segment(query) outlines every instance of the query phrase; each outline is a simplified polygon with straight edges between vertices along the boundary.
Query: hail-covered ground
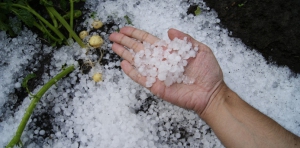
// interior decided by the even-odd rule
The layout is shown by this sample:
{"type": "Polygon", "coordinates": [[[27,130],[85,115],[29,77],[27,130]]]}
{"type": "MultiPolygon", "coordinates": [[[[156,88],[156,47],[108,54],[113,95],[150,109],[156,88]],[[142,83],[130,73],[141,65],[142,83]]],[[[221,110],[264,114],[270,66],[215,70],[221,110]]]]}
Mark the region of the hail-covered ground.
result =
{"type": "MultiPolygon", "coordinates": [[[[289,69],[275,66],[267,63],[260,54],[248,48],[238,39],[229,37],[230,32],[219,26],[220,21],[217,17],[217,13],[206,6],[204,2],[200,1],[195,2],[182,0],[178,1],[169,0],[131,1],[116,0],[112,1],[101,1],[87,0],[85,7],[95,13],[98,18],[106,24],[115,24],[109,31],[100,33],[105,42],[102,49],[109,53],[104,56],[106,63],[101,65],[95,65],[88,74],[82,73],[80,66],[73,72],[65,78],[61,80],[46,93],[38,104],[21,138],[23,144],[28,147],[131,147],[223,147],[209,126],[193,112],[177,107],[154,96],[146,89],[135,83],[118,68],[120,61],[110,59],[112,54],[111,44],[108,40],[109,34],[121,27],[129,23],[124,16],[128,16],[135,27],[149,32],[162,39],[167,39],[167,30],[172,27],[189,34],[199,41],[203,42],[212,49],[223,70],[225,82],[247,102],[295,134],[300,136],[300,77],[292,74],[289,69]],[[199,5],[202,11],[199,16],[187,15],[187,9],[192,4],[199,5]],[[90,76],[97,72],[101,72],[103,76],[103,81],[95,83],[90,76]]],[[[86,50],[82,49],[76,44],[56,49],[42,45],[36,35],[25,29],[18,37],[11,39],[4,32],[0,32],[0,72],[0,104],[1,108],[0,117],[0,147],[5,146],[13,136],[20,121],[30,102],[28,96],[18,106],[17,97],[14,92],[20,90],[22,80],[27,74],[36,72],[43,66],[39,61],[46,59],[51,60],[50,64],[46,65],[42,80],[33,92],[35,93],[50,79],[62,70],[63,65],[79,65],[78,61],[96,60],[97,56],[89,54],[85,54],[86,50]]],[[[79,29],[90,25],[91,19],[87,16],[85,21],[79,29]]]]}

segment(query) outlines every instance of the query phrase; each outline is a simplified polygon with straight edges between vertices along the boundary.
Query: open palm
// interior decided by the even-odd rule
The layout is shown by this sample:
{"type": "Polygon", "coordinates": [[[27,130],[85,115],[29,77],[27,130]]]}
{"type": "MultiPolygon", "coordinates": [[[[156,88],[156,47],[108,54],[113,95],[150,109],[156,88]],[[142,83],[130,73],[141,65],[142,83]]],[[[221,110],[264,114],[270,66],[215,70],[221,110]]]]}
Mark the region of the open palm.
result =
{"type": "MultiPolygon", "coordinates": [[[[185,68],[184,74],[190,77],[196,79],[194,83],[189,85],[181,83],[175,83],[168,87],[165,86],[164,82],[158,80],[149,88],[152,93],[165,100],[169,102],[184,108],[191,109],[201,114],[207,105],[209,100],[213,97],[215,92],[223,83],[223,75],[218,63],[215,57],[210,49],[205,45],[197,41],[190,36],[186,34],[174,29],[170,29],[168,32],[169,37],[171,40],[176,37],[180,39],[187,37],[188,42],[192,42],[193,46],[198,46],[199,50],[195,58],[188,59],[188,64],[185,68]]],[[[133,62],[133,57],[129,51],[125,47],[132,49],[136,52],[143,50],[143,45],[140,41],[145,41],[152,44],[160,39],[144,31],[131,27],[123,27],[119,33],[112,33],[110,36],[110,40],[114,42],[112,46],[113,51],[124,59],[121,63],[121,67],[126,74],[135,81],[144,87],[146,83],[146,77],[141,76],[136,69],[132,66],[133,62]]]]}

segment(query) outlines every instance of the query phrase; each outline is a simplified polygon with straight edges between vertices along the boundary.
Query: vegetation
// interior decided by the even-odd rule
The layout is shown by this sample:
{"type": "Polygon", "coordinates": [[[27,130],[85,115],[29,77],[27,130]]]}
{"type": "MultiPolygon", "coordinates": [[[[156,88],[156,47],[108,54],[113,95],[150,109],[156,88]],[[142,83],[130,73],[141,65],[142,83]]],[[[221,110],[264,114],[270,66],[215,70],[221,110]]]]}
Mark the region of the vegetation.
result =
{"type": "Polygon", "coordinates": [[[78,2],[81,0],[60,0],[56,6],[53,1],[47,0],[40,0],[38,5],[35,0],[0,0],[0,12],[1,10],[0,19],[0,29],[8,32],[12,36],[17,34],[16,30],[22,30],[17,28],[21,28],[21,25],[16,26],[15,23],[12,23],[10,18],[14,15],[26,25],[30,28],[35,27],[43,33],[43,38],[49,42],[52,46],[56,46],[58,44],[67,44],[74,39],[81,47],[85,47],[85,45],[78,36],[73,30],[73,26],[74,18],[77,18],[83,14],[80,10],[74,10],[74,2],[78,2]],[[35,10],[31,5],[33,5],[41,10],[41,6],[45,8],[46,11],[39,11],[35,10]],[[69,12],[62,11],[58,12],[56,8],[60,8],[60,10],[68,10],[67,8],[69,8],[69,12]],[[67,38],[63,33],[64,31],[68,32],[69,37],[67,38]],[[65,13],[64,16],[60,14],[65,13]],[[67,21],[65,20],[69,20],[69,24],[67,21]],[[67,5],[69,2],[69,7],[67,5]]]}
{"type": "MultiPolygon", "coordinates": [[[[14,145],[22,146],[21,136],[30,117],[36,105],[47,90],[54,84],[62,78],[66,76],[68,74],[72,72],[75,68],[74,66],[70,66],[66,68],[61,72],[53,78],[46,83],[35,95],[29,93],[32,99],[30,104],[25,113],[22,119],[14,136],[11,141],[10,141],[6,147],[6,148],[10,148],[16,146],[14,145]]],[[[26,89],[28,92],[27,84],[28,80],[35,77],[31,73],[30,75],[26,77],[23,81],[22,86],[27,88],[26,89]]]]}
{"type": "Polygon", "coordinates": [[[132,25],[133,25],[131,19],[126,15],[124,16],[125,20],[126,18],[127,24],[132,25]]]}
{"type": "Polygon", "coordinates": [[[196,17],[197,16],[201,14],[201,10],[199,6],[198,6],[196,10],[194,12],[196,17]]]}
{"type": "MultiPolygon", "coordinates": [[[[100,48],[104,42],[100,35],[89,35],[89,32],[83,31],[78,35],[74,31],[74,20],[82,15],[81,10],[74,10],[74,3],[81,0],[56,0],[52,1],[48,0],[39,0],[39,3],[33,0],[0,0],[0,30],[5,31],[13,37],[17,35],[22,29],[23,24],[30,28],[35,29],[41,32],[42,38],[53,46],[65,44],[70,45],[76,41],[81,47],[93,48],[100,50],[101,56],[97,62],[87,62],[93,66],[102,59],[103,53],[100,48]],[[87,41],[83,41],[84,38],[88,39],[88,43],[84,43],[87,41]]],[[[21,136],[27,124],[27,123],[37,104],[46,91],[59,80],[72,72],[76,68],[73,66],[65,68],[65,69],[49,81],[35,94],[30,91],[26,83],[37,76],[34,74],[28,74],[23,80],[22,87],[25,88],[31,99],[31,102],[24,114],[15,134],[6,147],[9,148],[16,146],[22,146],[21,136]]],[[[95,18],[95,14],[91,14],[94,21],[92,25],[93,29],[98,29],[102,27],[103,23],[95,18]]],[[[102,74],[98,72],[93,77],[93,79],[96,83],[102,81],[102,74]]],[[[126,20],[130,22],[129,18],[126,20]]]]}

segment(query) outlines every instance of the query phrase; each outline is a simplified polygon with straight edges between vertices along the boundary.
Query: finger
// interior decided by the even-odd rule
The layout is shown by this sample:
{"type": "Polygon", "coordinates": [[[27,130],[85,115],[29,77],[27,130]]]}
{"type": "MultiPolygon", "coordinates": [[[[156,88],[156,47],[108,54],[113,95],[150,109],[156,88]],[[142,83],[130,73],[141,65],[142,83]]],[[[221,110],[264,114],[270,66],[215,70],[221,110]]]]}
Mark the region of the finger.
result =
{"type": "Polygon", "coordinates": [[[126,74],[132,79],[139,84],[145,87],[146,85],[146,77],[145,77],[140,74],[139,73],[128,61],[124,60],[121,63],[121,67],[125,73],[126,74]]]}
{"type": "Polygon", "coordinates": [[[125,35],[121,33],[117,33],[115,32],[110,35],[109,39],[114,42],[127,47],[134,50],[136,52],[137,52],[143,49],[143,44],[125,35]]]}
{"type": "Polygon", "coordinates": [[[142,42],[145,41],[151,44],[153,44],[158,41],[159,41],[159,38],[156,37],[152,35],[145,31],[140,30],[133,27],[128,26],[126,27],[121,28],[120,33],[122,33],[128,36],[136,39],[142,42]]]}
{"type": "Polygon", "coordinates": [[[200,42],[199,42],[193,38],[189,35],[182,32],[178,30],[171,28],[170,30],[169,28],[168,35],[170,39],[171,40],[175,39],[173,38],[184,39],[184,37],[187,37],[187,41],[192,43],[193,46],[198,46],[200,52],[201,49],[209,49],[206,45],[200,42]]]}
{"type": "Polygon", "coordinates": [[[128,61],[128,62],[132,64],[134,63],[133,60],[133,55],[126,49],[121,45],[117,43],[113,43],[112,48],[113,51],[117,54],[123,59],[128,61]]]}

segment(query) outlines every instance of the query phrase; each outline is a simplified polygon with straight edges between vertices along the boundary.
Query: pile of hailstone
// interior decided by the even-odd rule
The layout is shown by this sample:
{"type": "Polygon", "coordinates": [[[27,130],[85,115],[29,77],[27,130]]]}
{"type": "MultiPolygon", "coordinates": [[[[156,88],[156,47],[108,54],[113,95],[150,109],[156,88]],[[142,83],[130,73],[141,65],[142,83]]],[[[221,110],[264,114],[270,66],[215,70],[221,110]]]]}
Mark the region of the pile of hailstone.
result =
{"type": "Polygon", "coordinates": [[[134,65],[138,71],[141,75],[146,77],[147,79],[146,83],[146,87],[151,87],[153,83],[155,83],[157,77],[161,81],[163,81],[167,87],[175,83],[179,83],[190,84],[194,83],[194,79],[184,75],[184,68],[188,63],[187,61],[188,59],[196,56],[198,50],[198,46],[193,47],[192,43],[188,42],[186,36],[183,40],[176,38],[172,40],[161,40],[153,44],[148,43],[143,41],[144,49],[136,53],[132,53],[134,57],[134,65]]]}

